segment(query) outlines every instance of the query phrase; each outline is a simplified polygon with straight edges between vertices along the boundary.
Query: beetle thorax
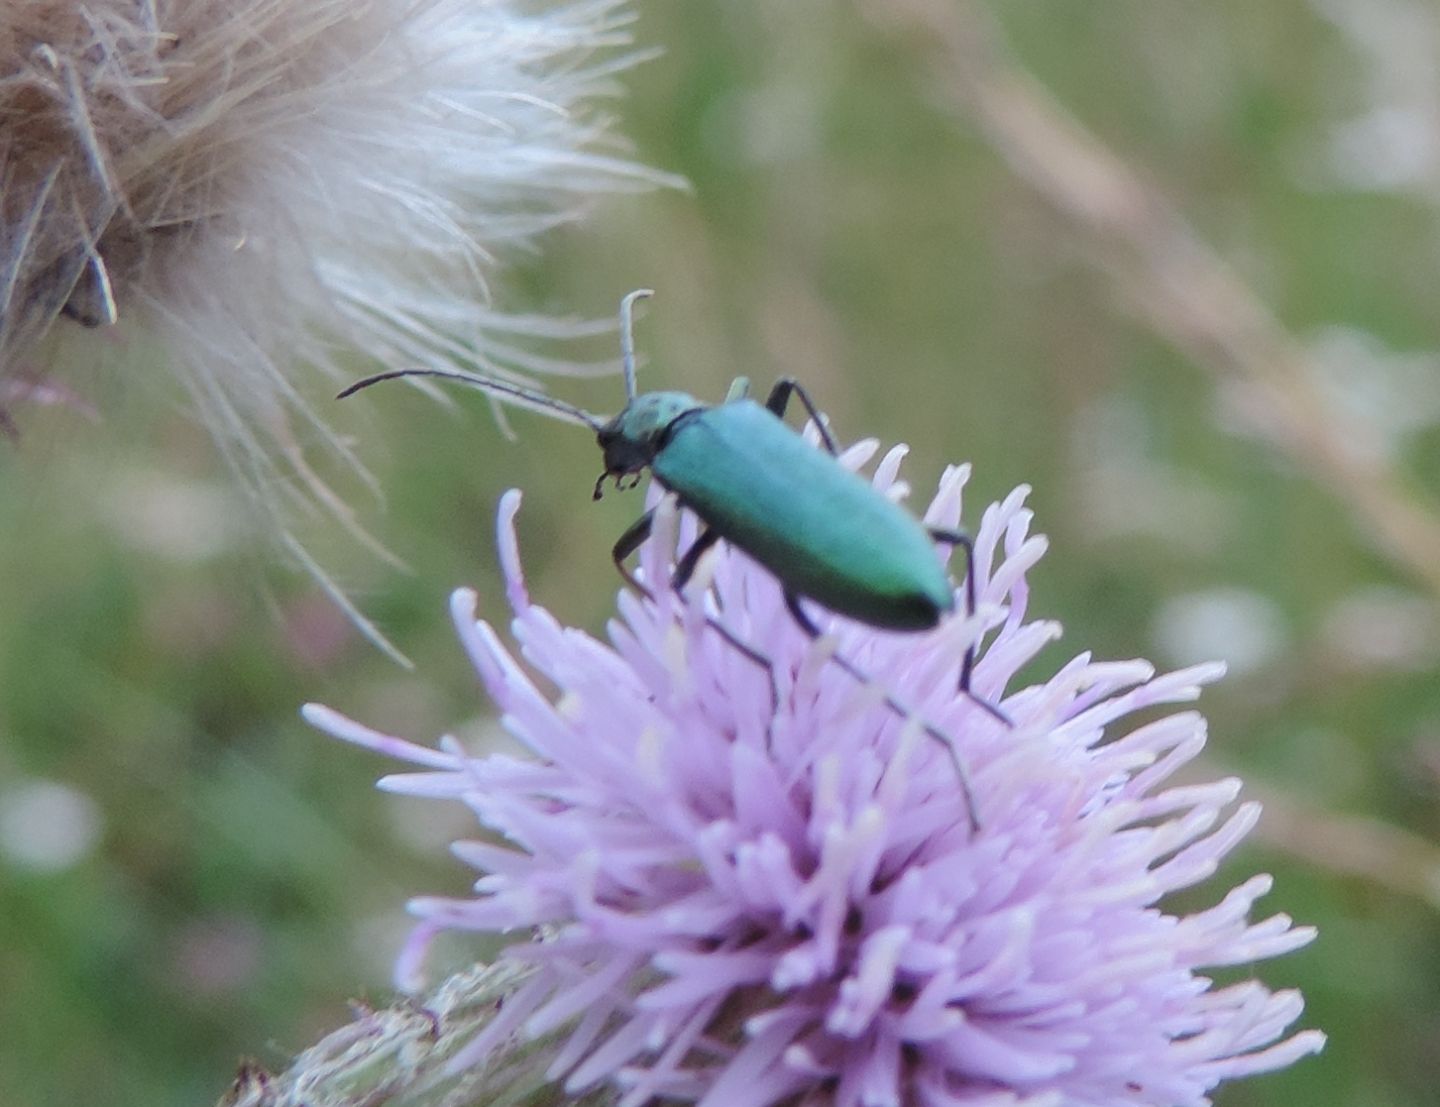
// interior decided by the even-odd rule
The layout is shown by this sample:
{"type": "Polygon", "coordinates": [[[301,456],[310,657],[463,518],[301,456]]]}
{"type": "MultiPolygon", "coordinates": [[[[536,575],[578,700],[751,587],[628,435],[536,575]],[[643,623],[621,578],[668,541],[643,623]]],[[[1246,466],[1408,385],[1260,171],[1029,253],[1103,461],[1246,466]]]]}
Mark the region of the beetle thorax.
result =
{"type": "Polygon", "coordinates": [[[703,410],[704,405],[688,394],[677,392],[653,392],[637,396],[618,414],[600,429],[597,436],[604,457],[605,477],[616,477],[639,472],[649,466],[663,447],[675,421],[690,412],[703,410]]]}

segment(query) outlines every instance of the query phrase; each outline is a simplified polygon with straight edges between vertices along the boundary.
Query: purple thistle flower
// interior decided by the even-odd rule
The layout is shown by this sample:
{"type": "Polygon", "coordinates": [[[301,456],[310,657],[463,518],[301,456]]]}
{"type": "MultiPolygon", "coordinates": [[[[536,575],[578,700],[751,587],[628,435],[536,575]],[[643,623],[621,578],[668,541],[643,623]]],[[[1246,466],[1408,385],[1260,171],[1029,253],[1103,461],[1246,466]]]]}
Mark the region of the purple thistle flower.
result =
{"type": "MultiPolygon", "coordinates": [[[[1254,980],[1218,988],[1198,970],[1249,963],[1304,946],[1315,934],[1282,915],[1250,924],[1250,908],[1272,881],[1255,875],[1204,912],[1176,917],[1157,906],[1166,894],[1204,881],[1258,819],[1258,804],[1232,805],[1240,782],[1169,783],[1204,744],[1204,718],[1189,710],[1122,727],[1138,710],[1191,701],[1223,668],[1208,664],[1157,677],[1145,661],[1097,662],[1082,653],[1045,682],[1011,689],[1018,671],[1060,632],[1057,624],[1026,621],[1026,573],[1044,552],[1020,490],[985,512],[975,543],[981,610],[924,634],[885,633],[811,609],[827,634],[813,643],[787,614],[776,582],[742,554],[721,545],[682,597],[660,586],[653,601],[624,591],[608,645],[562,624],[528,599],[513,528],[519,493],[502,500],[498,532],[516,640],[527,663],[562,691],[556,700],[541,691],[460,589],[450,604],[461,639],[508,729],[535,757],[469,756],[449,737],[435,751],[378,733],[313,704],[305,717],[328,733],[423,767],[380,782],[388,790],[465,802],[498,841],[456,843],[455,852],[480,872],[473,898],[414,900],[419,922],[396,971],[411,986],[428,943],[441,930],[528,931],[506,954],[533,969],[491,1022],[452,1062],[458,1071],[511,1041],[559,1036],[545,1075],[573,1092],[610,1080],[627,1107],[672,1097],[714,1107],[758,1107],[815,1094],[836,1105],[1202,1105],[1221,1081],[1283,1067],[1324,1045],[1320,1031],[1284,1035],[1303,1007],[1298,992],[1271,992],[1254,980]],[[925,735],[920,718],[953,735],[973,782],[981,829],[972,834],[949,754],[925,735]],[[1004,706],[1010,729],[955,691],[966,645],[993,631],[972,676],[975,693],[1004,706]],[[768,672],[714,631],[712,619],[771,659],[768,672]],[[867,687],[827,660],[834,650],[874,676],[867,687]],[[885,689],[914,710],[909,719],[883,705],[885,689]]],[[[664,501],[640,562],[644,580],[663,583],[695,527],[664,501]]],[[[925,518],[935,526],[957,526],[968,466],[948,470],[925,518]]],[[[880,462],[874,483],[899,497],[900,447],[880,462]]],[[[866,442],[843,459],[858,468],[876,449],[866,442]]]]}

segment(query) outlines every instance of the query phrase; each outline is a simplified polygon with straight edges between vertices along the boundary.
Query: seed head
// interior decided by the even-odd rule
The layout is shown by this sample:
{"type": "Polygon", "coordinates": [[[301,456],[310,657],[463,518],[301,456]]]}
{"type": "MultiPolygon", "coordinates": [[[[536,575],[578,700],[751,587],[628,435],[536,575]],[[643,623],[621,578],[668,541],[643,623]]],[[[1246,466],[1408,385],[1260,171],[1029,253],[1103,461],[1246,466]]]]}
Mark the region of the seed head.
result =
{"type": "Polygon", "coordinates": [[[597,192],[648,187],[665,178],[626,161],[596,103],[628,60],[623,0],[561,0],[540,14],[514,0],[480,4],[466,0],[7,0],[0,16],[0,427],[13,428],[26,401],[52,402],[67,363],[105,362],[133,371],[164,363],[180,375],[235,471],[284,533],[296,509],[324,505],[348,523],[349,513],[304,460],[301,449],[321,442],[360,467],[302,398],[299,376],[316,368],[340,381],[365,365],[457,365],[502,374],[549,368],[526,344],[566,330],[560,322],[508,315],[492,305],[490,279],[504,255],[530,249],[538,232],[576,217],[597,192]],[[56,349],[75,323],[104,328],[104,341],[56,349]]]}

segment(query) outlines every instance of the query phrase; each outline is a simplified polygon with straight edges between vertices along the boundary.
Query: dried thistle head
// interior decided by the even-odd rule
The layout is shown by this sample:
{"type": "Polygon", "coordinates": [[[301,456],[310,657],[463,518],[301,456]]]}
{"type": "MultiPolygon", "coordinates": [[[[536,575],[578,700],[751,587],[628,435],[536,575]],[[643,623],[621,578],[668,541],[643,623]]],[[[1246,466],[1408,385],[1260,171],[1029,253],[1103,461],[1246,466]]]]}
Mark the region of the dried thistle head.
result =
{"type": "Polygon", "coordinates": [[[178,371],[233,466],[285,532],[287,505],[275,501],[276,488],[347,514],[300,461],[295,433],[345,449],[298,397],[295,371],[371,359],[383,365],[463,364],[501,373],[544,366],[523,351],[524,341],[549,325],[493,310],[487,281],[503,251],[527,246],[538,232],[572,217],[598,191],[649,186],[660,179],[620,157],[592,105],[626,56],[625,11],[619,0],[558,3],[537,15],[512,3],[451,0],[11,0],[0,12],[0,371],[13,420],[19,400],[62,375],[42,340],[67,319],[145,341],[178,371]]]}

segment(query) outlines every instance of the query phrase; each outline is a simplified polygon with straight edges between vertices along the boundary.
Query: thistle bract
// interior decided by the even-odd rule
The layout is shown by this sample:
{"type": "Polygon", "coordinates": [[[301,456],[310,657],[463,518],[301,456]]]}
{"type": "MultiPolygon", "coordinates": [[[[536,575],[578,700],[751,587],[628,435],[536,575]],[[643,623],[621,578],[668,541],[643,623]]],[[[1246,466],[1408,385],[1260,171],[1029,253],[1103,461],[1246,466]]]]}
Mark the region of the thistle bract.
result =
{"type": "MultiPolygon", "coordinates": [[[[740,553],[719,546],[683,597],[665,585],[693,526],[664,501],[640,564],[654,599],[623,592],[608,644],[558,622],[526,594],[513,527],[519,494],[502,501],[499,541],[523,666],[462,589],[451,600],[458,632],[507,729],[534,757],[468,756],[449,738],[436,751],[377,733],[313,704],[306,715],[326,731],[422,767],[382,781],[386,789],[466,803],[493,838],[454,847],[480,873],[470,897],[414,901],[419,922],[397,972],[412,985],[426,944],[440,930],[506,931],[518,938],[505,952],[533,970],[455,1065],[478,1063],[508,1040],[553,1038],[546,1075],[573,1093],[606,1081],[627,1106],[674,1098],[717,1107],[760,1107],[817,1095],[834,1104],[1202,1105],[1223,1080],[1282,1067],[1324,1044],[1318,1030],[1286,1035],[1302,999],[1249,980],[1219,988],[1200,971],[1261,960],[1303,946],[1314,934],[1281,915],[1250,923],[1249,911],[1271,880],[1253,876],[1195,915],[1168,914],[1163,897],[1203,881],[1257,820],[1257,804],[1234,805],[1240,783],[1174,784],[1172,778],[1204,745],[1204,719],[1187,709],[1129,724],[1139,710],[1189,702],[1222,671],[1214,664],[1159,676],[1143,661],[1099,662],[1082,653],[1041,684],[1016,678],[1059,628],[1027,619],[1026,573],[1043,553],[1021,490],[985,511],[975,541],[980,610],[925,634],[886,633],[818,613],[825,636],[812,642],[794,623],[773,580],[740,553]],[[949,754],[923,733],[921,717],[952,735],[972,778],[981,828],[971,832],[949,754]],[[972,686],[1014,720],[1010,729],[955,691],[965,646],[984,639],[972,686]],[[875,678],[866,686],[828,660],[835,650],[875,678]],[[762,667],[716,632],[715,622],[770,660],[762,667]],[[914,712],[909,718],[882,703],[883,688],[914,712]],[[561,690],[556,698],[540,691],[532,670],[561,690]]],[[[958,526],[965,468],[950,469],[926,515],[934,526],[958,526]]],[[[875,484],[897,496],[898,448],[879,463],[875,484]]],[[[875,449],[867,443],[844,457],[858,467],[875,449]]]]}

